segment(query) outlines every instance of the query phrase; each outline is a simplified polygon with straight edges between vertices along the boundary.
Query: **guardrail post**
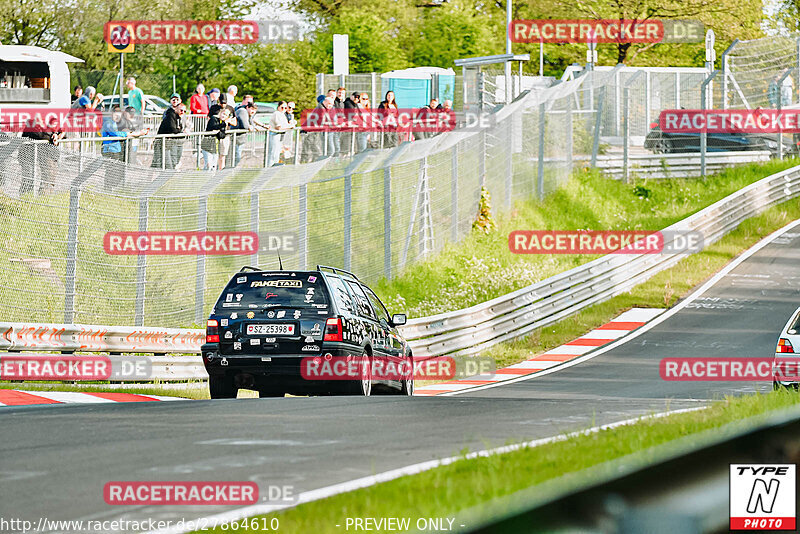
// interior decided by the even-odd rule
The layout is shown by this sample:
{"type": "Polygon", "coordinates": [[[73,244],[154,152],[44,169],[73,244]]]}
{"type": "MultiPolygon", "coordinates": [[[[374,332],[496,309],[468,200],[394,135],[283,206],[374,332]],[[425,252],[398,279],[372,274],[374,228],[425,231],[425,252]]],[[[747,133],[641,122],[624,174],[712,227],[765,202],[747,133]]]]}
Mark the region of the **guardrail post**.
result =
{"type": "Polygon", "coordinates": [[[299,215],[298,227],[299,233],[298,238],[299,270],[305,270],[307,266],[308,240],[307,211],[307,184],[302,182],[299,186],[299,198],[298,217],[299,215]]]}
{"type": "MultiPolygon", "coordinates": [[[[704,115],[707,108],[707,86],[720,71],[715,69],[701,84],[701,109],[704,115]]],[[[707,132],[703,130],[700,134],[701,148],[700,146],[701,169],[701,176],[705,178],[706,176],[706,163],[707,141],[707,132]]]]}
{"type": "Polygon", "coordinates": [[[573,165],[573,123],[572,102],[572,98],[567,98],[566,121],[566,151],[568,175],[572,175],[573,165]]]}
{"type": "MultiPolygon", "coordinates": [[[[259,192],[254,190],[251,194],[251,231],[257,233],[258,235],[260,223],[259,196],[259,192]]],[[[259,266],[259,250],[261,246],[259,242],[259,247],[253,255],[252,260],[254,266],[259,266]]]]}
{"type": "MultiPolygon", "coordinates": [[[[137,257],[136,282],[136,289],[135,312],[134,322],[135,326],[142,326],[144,322],[144,306],[146,295],[146,260],[147,256],[140,253],[137,257]]],[[[149,198],[142,198],[139,202],[139,220],[138,229],[139,233],[147,231],[148,222],[149,202],[149,198]]]]}
{"type": "Polygon", "coordinates": [[[729,105],[728,94],[728,78],[730,74],[729,71],[728,55],[738,43],[740,39],[734,39],[730,46],[722,53],[721,58],[722,80],[722,103],[723,109],[727,110],[729,105]]]}
{"type": "MultiPolygon", "coordinates": [[[[202,254],[198,254],[196,271],[195,322],[202,325],[204,320],[204,312],[205,270],[205,256],[202,254]]],[[[207,230],[208,201],[208,197],[200,197],[198,204],[198,231],[202,232],[207,230]]]]}
{"type": "Polygon", "coordinates": [[[597,164],[597,159],[599,148],[600,137],[602,126],[602,117],[606,87],[602,85],[598,90],[597,107],[596,112],[594,133],[590,166],[594,168],[597,164]]]}
{"type": "Polygon", "coordinates": [[[347,174],[344,178],[344,255],[343,264],[345,270],[351,270],[351,240],[352,218],[352,174],[347,174]]]}
{"type": "Polygon", "coordinates": [[[546,127],[545,117],[546,113],[546,107],[545,103],[541,103],[539,107],[539,114],[538,165],[537,188],[537,194],[539,199],[544,198],[544,155],[545,143],[544,139],[546,127]]]}
{"type": "Polygon", "coordinates": [[[384,195],[384,274],[387,280],[390,280],[392,275],[391,268],[391,166],[387,165],[384,169],[383,175],[384,195]]]}
{"type": "Polygon", "coordinates": [[[458,189],[458,144],[455,144],[452,149],[451,160],[451,211],[452,215],[451,224],[451,236],[454,243],[458,240],[458,231],[459,221],[458,204],[459,200],[458,189]]]}

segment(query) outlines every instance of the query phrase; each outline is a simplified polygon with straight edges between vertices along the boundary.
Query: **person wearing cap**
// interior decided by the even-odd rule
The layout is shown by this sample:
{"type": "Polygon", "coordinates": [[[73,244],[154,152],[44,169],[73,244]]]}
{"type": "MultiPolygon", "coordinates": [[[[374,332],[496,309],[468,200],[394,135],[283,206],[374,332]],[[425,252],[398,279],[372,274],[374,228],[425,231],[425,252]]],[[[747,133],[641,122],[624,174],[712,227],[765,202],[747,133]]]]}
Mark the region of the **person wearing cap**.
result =
{"type": "MultiPolygon", "coordinates": [[[[178,144],[174,138],[157,138],[154,144],[154,155],[151,167],[158,168],[174,169],[178,162],[173,160],[177,154],[175,148],[178,144]],[[163,164],[162,157],[164,158],[163,164]]],[[[170,96],[170,106],[165,112],[161,123],[157,131],[157,135],[174,134],[182,133],[182,121],[178,109],[181,103],[181,96],[176,92],[170,96]]],[[[183,140],[177,140],[179,143],[183,140]]]]}
{"type": "Polygon", "coordinates": [[[209,113],[210,114],[211,107],[219,103],[219,97],[221,93],[219,88],[214,88],[207,93],[209,113]]]}

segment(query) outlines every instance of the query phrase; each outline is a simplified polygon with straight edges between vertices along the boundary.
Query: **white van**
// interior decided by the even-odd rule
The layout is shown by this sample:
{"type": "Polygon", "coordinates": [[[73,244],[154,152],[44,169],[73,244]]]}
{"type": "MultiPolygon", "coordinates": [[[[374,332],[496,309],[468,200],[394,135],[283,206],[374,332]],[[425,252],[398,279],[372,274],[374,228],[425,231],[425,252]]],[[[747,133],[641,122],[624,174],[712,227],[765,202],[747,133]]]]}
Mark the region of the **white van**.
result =
{"type": "Polygon", "coordinates": [[[61,52],[48,50],[40,47],[16,45],[0,45],[0,109],[31,107],[42,108],[70,108],[71,99],[70,75],[67,63],[83,62],[83,60],[61,52]]]}

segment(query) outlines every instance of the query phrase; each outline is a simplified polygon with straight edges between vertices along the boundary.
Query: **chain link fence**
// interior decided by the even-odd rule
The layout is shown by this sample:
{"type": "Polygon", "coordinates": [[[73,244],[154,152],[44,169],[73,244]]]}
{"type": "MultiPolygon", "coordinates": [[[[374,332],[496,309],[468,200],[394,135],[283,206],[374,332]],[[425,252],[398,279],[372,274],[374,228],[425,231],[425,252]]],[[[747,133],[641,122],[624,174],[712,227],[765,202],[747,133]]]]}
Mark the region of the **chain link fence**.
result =
{"type": "MultiPolygon", "coordinates": [[[[491,193],[495,209],[509,210],[515,201],[547,196],[581,167],[600,166],[602,158],[614,157],[624,161],[624,179],[637,172],[631,158],[644,151],[641,142],[661,108],[699,104],[701,77],[675,76],[620,68],[587,70],[570,80],[533,92],[525,92],[510,104],[496,107],[486,123],[400,144],[381,132],[369,134],[368,150],[331,154],[326,133],[301,134],[296,130],[285,140],[262,133],[242,133],[245,158],[239,166],[215,171],[201,171],[201,132],[171,137],[153,136],[138,139],[135,158],[104,157],[99,139],[70,139],[58,146],[0,135],[0,292],[6,320],[118,325],[188,326],[204,322],[221,288],[242,265],[278,268],[278,254],[263,249],[251,256],[206,256],[108,255],[104,248],[104,236],[111,231],[244,231],[292,234],[296,247],[280,254],[285,269],[307,269],[323,263],[351,270],[368,282],[396,276],[407,266],[437,252],[470,232],[483,186],[491,193]],[[289,143],[282,165],[265,167],[269,142],[289,143]],[[160,142],[171,163],[155,157],[160,142]]],[[[719,83],[712,93],[720,99],[719,83]]],[[[128,140],[126,152],[135,146],[128,140]]]]}

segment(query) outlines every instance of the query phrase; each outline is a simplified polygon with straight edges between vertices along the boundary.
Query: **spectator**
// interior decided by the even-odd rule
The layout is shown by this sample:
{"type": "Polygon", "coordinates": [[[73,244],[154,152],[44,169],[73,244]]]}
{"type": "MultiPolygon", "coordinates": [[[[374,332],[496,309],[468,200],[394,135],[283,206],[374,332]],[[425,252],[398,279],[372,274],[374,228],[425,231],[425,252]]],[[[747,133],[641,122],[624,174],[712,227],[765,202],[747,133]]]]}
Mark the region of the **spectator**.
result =
{"type": "Polygon", "coordinates": [[[371,115],[370,100],[369,96],[365,91],[359,95],[357,104],[362,112],[362,121],[365,131],[360,132],[356,135],[357,149],[358,152],[362,152],[367,149],[370,138],[370,133],[366,129],[368,124],[372,124],[370,113],[371,115]]]}
{"type": "MultiPolygon", "coordinates": [[[[228,127],[235,128],[236,124],[235,112],[234,108],[230,105],[228,98],[228,94],[220,94],[219,99],[219,105],[222,109],[223,113],[220,113],[220,120],[225,121],[228,127]]],[[[220,157],[218,163],[218,169],[221,170],[227,166],[227,157],[230,151],[230,146],[231,142],[230,137],[227,136],[220,139],[219,146],[219,153],[220,157]]]]}
{"type": "Polygon", "coordinates": [[[204,163],[203,170],[217,170],[219,155],[218,146],[218,142],[226,137],[227,123],[220,115],[228,113],[227,109],[223,109],[220,105],[214,105],[209,111],[209,118],[206,128],[206,132],[217,132],[213,135],[206,135],[202,137],[201,143],[201,147],[204,163]]]}
{"type": "Polygon", "coordinates": [[[219,104],[219,97],[221,93],[220,89],[214,88],[207,93],[209,114],[212,106],[219,104]]]}
{"type": "Polygon", "coordinates": [[[444,104],[440,104],[439,108],[443,109],[444,111],[448,111],[448,112],[452,110],[452,100],[447,99],[442,103],[444,104]]]}
{"type": "Polygon", "coordinates": [[[235,108],[235,98],[238,92],[238,88],[234,85],[230,85],[227,89],[227,104],[233,108],[235,108]]]}
{"type": "Polygon", "coordinates": [[[83,88],[79,85],[75,86],[74,91],[71,97],[71,103],[73,104],[82,96],[83,92],[83,88]]]}
{"type": "Polygon", "coordinates": [[[430,100],[428,105],[421,108],[416,117],[418,121],[418,127],[419,131],[413,132],[415,138],[419,139],[432,138],[435,134],[429,130],[430,126],[429,121],[433,120],[433,116],[439,105],[438,99],[434,98],[430,100]]]}
{"type": "MultiPolygon", "coordinates": [[[[154,155],[151,167],[157,168],[174,169],[178,162],[174,160],[176,143],[174,138],[158,138],[154,144],[154,155]]],[[[181,103],[181,99],[179,93],[172,93],[170,100],[170,107],[166,111],[157,132],[158,135],[182,133],[182,123],[178,109],[178,107],[181,103]]]]}
{"type": "MultiPolygon", "coordinates": [[[[237,120],[236,129],[239,130],[246,130],[249,132],[253,131],[255,128],[251,121],[252,118],[257,111],[257,106],[252,102],[248,102],[238,108],[235,115],[237,120]]],[[[243,133],[238,133],[236,139],[234,167],[238,165],[242,158],[242,151],[248,135],[243,133]]]]}
{"type": "Polygon", "coordinates": [[[269,142],[270,148],[268,156],[268,167],[278,163],[281,150],[283,137],[286,132],[293,128],[295,124],[288,121],[286,115],[286,111],[289,107],[285,101],[279,101],[277,110],[274,112],[270,123],[269,142]]]}
{"type": "Polygon", "coordinates": [[[343,87],[339,87],[336,91],[334,103],[334,109],[344,109],[344,105],[346,98],[346,89],[343,87]]]}
{"type": "Polygon", "coordinates": [[[240,104],[238,104],[235,108],[238,112],[238,109],[245,106],[249,103],[254,101],[254,97],[251,95],[244,95],[240,104]]]}
{"type": "Polygon", "coordinates": [[[208,98],[204,94],[205,88],[203,84],[198,84],[193,95],[190,98],[190,104],[189,109],[192,114],[207,116],[209,112],[209,103],[208,98]]]}
{"type": "MultiPolygon", "coordinates": [[[[293,152],[293,134],[288,135],[284,134],[282,150],[285,161],[293,152]]],[[[296,105],[292,100],[287,103],[286,117],[289,124],[295,126],[297,123],[294,116],[294,112],[296,105]]]]}
{"type": "Polygon", "coordinates": [[[27,142],[18,149],[18,156],[22,172],[20,188],[19,192],[20,196],[33,191],[34,185],[36,166],[38,166],[40,181],[39,195],[55,188],[55,177],[58,171],[59,150],[56,148],[60,140],[64,136],[64,132],[54,132],[48,131],[43,121],[38,117],[32,129],[22,133],[22,137],[35,141],[48,141],[48,144],[27,142]]]}
{"type": "Polygon", "coordinates": [[[136,81],[134,77],[129,77],[126,83],[128,90],[127,97],[128,95],[128,106],[133,107],[137,114],[142,115],[144,114],[144,95],[141,89],[136,87],[136,81]]]}
{"type": "MultiPolygon", "coordinates": [[[[360,93],[354,92],[351,96],[346,98],[343,102],[344,116],[345,121],[349,123],[354,120],[360,97],[360,93]]],[[[341,144],[349,154],[355,152],[355,130],[341,132],[341,144]]]]}
{"type": "Polygon", "coordinates": [[[103,98],[103,94],[98,94],[93,86],[87,86],[81,97],[76,102],[75,108],[90,110],[94,110],[99,105],[103,98]]]}
{"type": "Polygon", "coordinates": [[[395,124],[396,124],[398,113],[398,108],[393,91],[387,91],[385,98],[379,105],[382,120],[386,123],[388,116],[393,116],[393,118],[388,120],[391,124],[384,129],[384,147],[394,147],[398,145],[398,136],[395,124]]]}
{"type": "MultiPolygon", "coordinates": [[[[120,132],[131,134],[139,129],[141,119],[137,117],[134,107],[127,106],[121,116],[121,120],[117,121],[117,127],[120,132]]],[[[122,142],[122,148],[123,160],[132,165],[136,165],[137,161],[138,139],[128,139],[122,142]]],[[[143,134],[149,133],[149,128],[145,128],[143,134]]],[[[131,135],[128,137],[135,137],[131,135]]]]}
{"type": "MultiPolygon", "coordinates": [[[[122,142],[118,139],[126,139],[129,137],[137,137],[143,135],[147,130],[141,131],[127,132],[119,130],[119,124],[124,122],[124,118],[120,106],[114,106],[110,117],[105,118],[102,125],[102,137],[113,138],[113,140],[103,141],[101,150],[104,157],[121,162],[123,162],[125,157],[123,150],[125,142],[122,142]]],[[[118,165],[112,164],[106,166],[104,185],[107,190],[124,185],[125,181],[125,165],[118,165]]]]}
{"type": "MultiPolygon", "coordinates": [[[[784,108],[792,104],[793,84],[793,80],[791,75],[787,75],[781,84],[780,90],[781,100],[781,107],[784,108]]],[[[784,74],[787,73],[785,69],[784,74]]]]}
{"type": "MultiPolygon", "coordinates": [[[[181,123],[181,133],[189,133],[193,130],[193,126],[187,114],[187,108],[185,104],[180,103],[177,108],[181,123]]],[[[181,163],[186,138],[178,138],[173,140],[175,144],[173,148],[174,153],[173,160],[175,163],[177,169],[181,163]]]]}

